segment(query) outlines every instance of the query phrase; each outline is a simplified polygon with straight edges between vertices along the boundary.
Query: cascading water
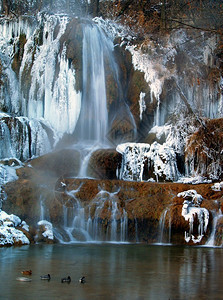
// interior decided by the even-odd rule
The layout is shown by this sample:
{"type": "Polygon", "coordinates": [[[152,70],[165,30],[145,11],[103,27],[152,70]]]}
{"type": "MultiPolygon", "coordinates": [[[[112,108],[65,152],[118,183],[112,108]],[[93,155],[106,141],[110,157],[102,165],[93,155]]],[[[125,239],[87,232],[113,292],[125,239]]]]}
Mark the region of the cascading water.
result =
{"type": "Polygon", "coordinates": [[[219,220],[223,218],[223,215],[221,209],[220,209],[216,212],[215,213],[213,219],[213,223],[212,227],[213,227],[210,237],[205,245],[206,246],[212,247],[215,246],[215,241],[216,231],[217,225],[219,220]]]}
{"type": "Polygon", "coordinates": [[[128,217],[126,212],[124,208],[120,208],[120,206],[117,195],[118,192],[111,193],[102,189],[97,195],[94,200],[91,204],[89,208],[89,212],[88,225],[89,231],[93,237],[93,239],[97,241],[101,240],[116,242],[127,242],[127,233],[128,217]],[[101,214],[106,214],[108,222],[104,228],[100,218],[101,214]],[[95,213],[91,217],[91,212],[95,208],[95,213]]]}
{"type": "Polygon", "coordinates": [[[91,203],[84,206],[78,199],[76,195],[80,189],[81,185],[77,189],[67,192],[69,199],[63,206],[63,224],[55,230],[55,236],[61,243],[88,242],[97,242],[101,241],[112,242],[127,242],[128,217],[125,208],[121,208],[118,197],[116,196],[118,192],[111,193],[102,189],[96,196],[91,203]],[[107,223],[103,225],[101,217],[104,213],[107,217],[107,223]]]}
{"type": "Polygon", "coordinates": [[[106,93],[104,59],[104,46],[102,40],[103,36],[98,27],[89,25],[83,27],[83,49],[82,53],[83,67],[83,86],[82,107],[80,119],[80,133],[79,137],[81,141],[93,141],[96,143],[105,143],[105,138],[106,138],[108,118],[106,93]]]}
{"type": "Polygon", "coordinates": [[[109,63],[109,67],[115,79],[118,80],[118,72],[116,64],[113,57],[113,42],[108,38],[106,36],[100,27],[92,24],[84,24],[82,27],[83,32],[82,61],[83,73],[82,78],[83,90],[81,102],[81,111],[76,130],[78,142],[74,147],[79,149],[82,156],[82,161],[80,171],[78,177],[87,177],[87,166],[92,153],[99,148],[106,148],[110,145],[107,138],[108,130],[108,114],[107,105],[106,84],[105,61],[106,59],[109,63]]]}

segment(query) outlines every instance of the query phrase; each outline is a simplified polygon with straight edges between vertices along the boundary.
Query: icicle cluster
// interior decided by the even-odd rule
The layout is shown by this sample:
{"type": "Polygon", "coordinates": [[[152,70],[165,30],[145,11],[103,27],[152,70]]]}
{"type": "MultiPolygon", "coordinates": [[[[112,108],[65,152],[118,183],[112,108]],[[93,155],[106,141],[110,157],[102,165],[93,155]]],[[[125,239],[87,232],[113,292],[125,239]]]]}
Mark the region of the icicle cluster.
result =
{"type": "Polygon", "coordinates": [[[156,142],[151,145],[143,143],[127,143],[118,145],[116,149],[118,152],[122,154],[122,164],[119,176],[122,180],[138,181],[142,181],[144,178],[144,172],[151,173],[154,175],[157,181],[162,180],[167,180],[176,181],[179,175],[176,162],[176,156],[174,150],[166,144],[162,145],[156,142]],[[148,169],[146,171],[146,163],[148,169]]]}
{"type": "Polygon", "coordinates": [[[46,126],[42,123],[34,119],[30,120],[24,117],[17,117],[13,118],[9,116],[4,116],[2,119],[0,116],[0,158],[16,158],[20,160],[25,160],[33,156],[38,156],[43,154],[51,150],[51,145],[46,126]]]}

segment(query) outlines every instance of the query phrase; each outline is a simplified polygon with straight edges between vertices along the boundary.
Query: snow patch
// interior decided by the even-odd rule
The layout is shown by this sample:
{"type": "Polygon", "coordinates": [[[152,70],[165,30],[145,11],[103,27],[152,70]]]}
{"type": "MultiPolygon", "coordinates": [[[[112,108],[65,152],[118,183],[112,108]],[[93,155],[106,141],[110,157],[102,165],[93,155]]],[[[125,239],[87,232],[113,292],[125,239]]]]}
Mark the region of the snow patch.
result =
{"type": "Polygon", "coordinates": [[[215,184],[211,187],[213,191],[219,191],[223,190],[223,181],[218,183],[213,183],[215,184]]]}
{"type": "Polygon", "coordinates": [[[19,226],[23,228],[27,231],[29,231],[29,228],[25,221],[22,222],[20,218],[17,216],[12,214],[10,215],[3,211],[0,211],[0,245],[12,245],[16,243],[26,244],[30,244],[30,242],[24,233],[21,230],[14,228],[19,226]]]}
{"type": "Polygon", "coordinates": [[[50,222],[45,220],[42,220],[37,223],[39,226],[43,226],[45,229],[45,231],[41,234],[46,238],[52,240],[54,239],[53,230],[52,222],[51,224],[50,222]]]}

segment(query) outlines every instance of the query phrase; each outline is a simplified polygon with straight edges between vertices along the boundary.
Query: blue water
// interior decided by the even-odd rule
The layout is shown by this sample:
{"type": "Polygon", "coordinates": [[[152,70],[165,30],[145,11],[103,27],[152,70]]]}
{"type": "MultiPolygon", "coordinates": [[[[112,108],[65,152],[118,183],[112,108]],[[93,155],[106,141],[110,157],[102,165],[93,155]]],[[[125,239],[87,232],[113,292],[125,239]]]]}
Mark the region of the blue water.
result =
{"type": "Polygon", "coordinates": [[[35,245],[18,247],[0,248],[0,299],[124,299],[168,299],[223,299],[223,249],[219,248],[185,247],[131,244],[78,244],[74,245],[35,245]],[[23,276],[20,271],[32,269],[31,282],[22,282],[15,280],[19,276],[23,276]],[[70,284],[61,283],[61,278],[70,275],[72,280],[70,284]],[[39,275],[51,274],[52,279],[48,281],[41,280],[39,275]],[[81,285],[78,281],[81,276],[86,276],[86,283],[81,285]]]}

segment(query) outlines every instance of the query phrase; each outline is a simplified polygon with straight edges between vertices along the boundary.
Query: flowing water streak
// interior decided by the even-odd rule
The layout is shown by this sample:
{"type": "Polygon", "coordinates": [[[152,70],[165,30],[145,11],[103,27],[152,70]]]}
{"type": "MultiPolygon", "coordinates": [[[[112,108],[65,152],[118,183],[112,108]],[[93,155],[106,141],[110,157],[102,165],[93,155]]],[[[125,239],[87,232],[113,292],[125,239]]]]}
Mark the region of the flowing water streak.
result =
{"type": "Polygon", "coordinates": [[[165,224],[166,215],[168,211],[168,209],[165,209],[161,216],[161,217],[159,221],[160,234],[159,243],[161,243],[162,245],[163,241],[163,236],[164,232],[165,224]]]}
{"type": "Polygon", "coordinates": [[[216,229],[219,219],[221,219],[223,216],[221,209],[219,209],[215,214],[213,220],[213,227],[210,237],[205,245],[206,246],[211,246],[211,247],[215,246],[215,239],[216,229]]]}
{"type": "Polygon", "coordinates": [[[66,192],[69,197],[70,195],[69,203],[66,203],[63,207],[63,214],[64,218],[63,229],[66,234],[66,242],[65,241],[63,237],[62,239],[62,234],[59,239],[61,243],[69,243],[80,241],[88,241],[88,242],[92,240],[87,230],[87,225],[85,219],[85,212],[84,208],[81,204],[81,202],[77,199],[76,195],[79,191],[82,185],[80,185],[76,190],[68,191],[66,192]]]}
{"type": "Polygon", "coordinates": [[[41,194],[40,196],[40,221],[46,219],[44,218],[45,216],[45,211],[43,201],[42,197],[43,198],[41,194]]]}
{"type": "Polygon", "coordinates": [[[105,77],[104,56],[105,46],[103,42],[106,40],[97,26],[83,24],[83,49],[82,53],[83,69],[83,85],[82,106],[80,120],[80,134],[79,139],[82,141],[94,141],[94,143],[100,143],[104,144],[107,131],[108,121],[106,90],[105,77]]]}
{"type": "Polygon", "coordinates": [[[117,68],[113,56],[113,42],[108,38],[106,36],[100,27],[93,24],[83,24],[82,28],[83,32],[82,62],[83,66],[83,75],[82,79],[83,85],[83,91],[82,95],[80,116],[78,122],[78,130],[77,135],[79,143],[73,147],[78,149],[83,156],[78,177],[87,177],[87,170],[89,161],[93,152],[100,148],[107,148],[108,146],[107,136],[108,128],[108,120],[107,101],[106,90],[105,59],[107,58],[110,66],[115,78],[119,77],[118,76],[117,68]]]}
{"type": "Polygon", "coordinates": [[[115,242],[127,242],[127,232],[128,218],[127,213],[123,207],[122,210],[119,206],[118,199],[117,195],[118,191],[112,193],[102,189],[97,195],[94,201],[93,200],[93,205],[96,205],[95,213],[92,221],[92,234],[95,240],[102,240],[102,227],[100,223],[100,216],[103,210],[107,210],[108,215],[110,215],[110,219],[108,222],[105,237],[104,237],[106,241],[115,242]]]}
{"type": "Polygon", "coordinates": [[[160,234],[158,243],[161,244],[166,244],[166,240],[167,240],[169,245],[171,241],[171,218],[170,209],[168,206],[163,212],[160,218],[159,223],[159,230],[160,234]],[[167,215],[169,215],[168,226],[168,241],[164,236],[167,231],[166,227],[165,226],[166,221],[167,217],[167,215]]]}

